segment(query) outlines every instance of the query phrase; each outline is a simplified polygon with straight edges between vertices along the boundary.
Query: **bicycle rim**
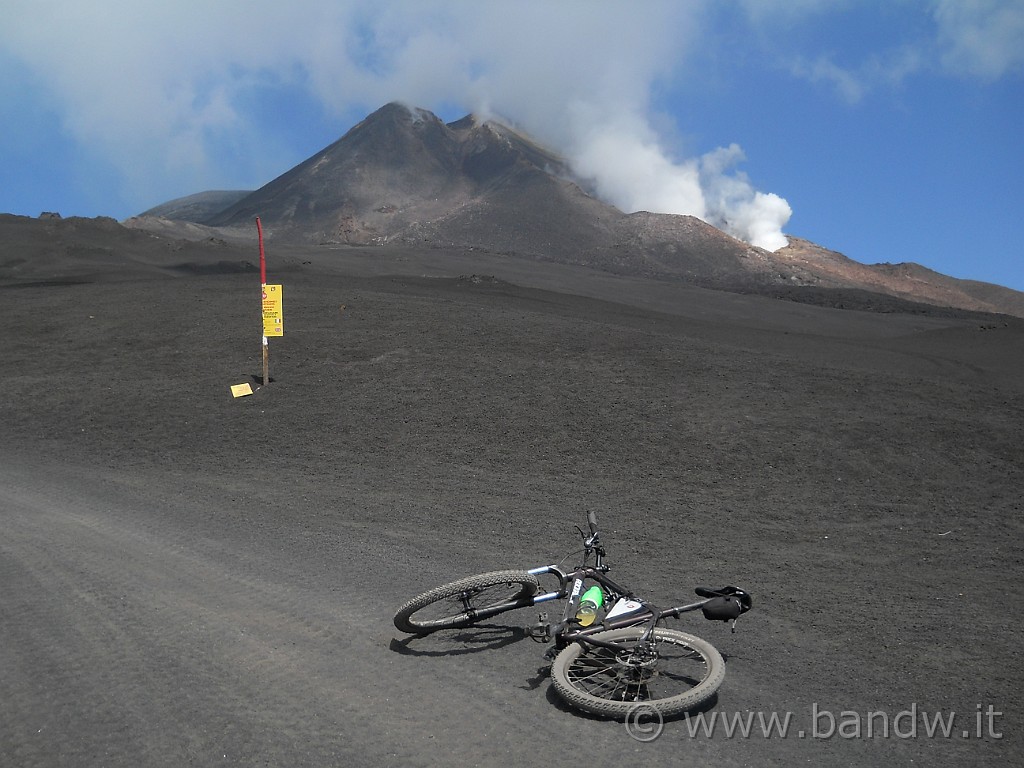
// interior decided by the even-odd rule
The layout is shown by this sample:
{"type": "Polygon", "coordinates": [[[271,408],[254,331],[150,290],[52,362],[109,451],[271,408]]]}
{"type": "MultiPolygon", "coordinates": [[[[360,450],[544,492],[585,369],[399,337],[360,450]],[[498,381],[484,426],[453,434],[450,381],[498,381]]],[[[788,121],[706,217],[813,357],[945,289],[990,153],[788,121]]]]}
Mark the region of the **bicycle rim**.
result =
{"type": "Polygon", "coordinates": [[[459,628],[475,622],[474,612],[537,593],[537,579],[530,574],[522,571],[500,571],[468,578],[442,586],[414,598],[400,608],[395,618],[396,627],[405,632],[427,632],[450,628],[459,628]]]}
{"type": "Polygon", "coordinates": [[[694,709],[712,696],[724,680],[724,661],[716,649],[704,640],[678,631],[658,628],[649,642],[640,642],[643,628],[632,627],[599,633],[593,639],[616,643],[620,647],[613,649],[576,642],[561,651],[552,668],[552,677],[557,693],[570,704],[591,713],[608,716],[625,716],[641,704],[666,716],[694,709]]]}

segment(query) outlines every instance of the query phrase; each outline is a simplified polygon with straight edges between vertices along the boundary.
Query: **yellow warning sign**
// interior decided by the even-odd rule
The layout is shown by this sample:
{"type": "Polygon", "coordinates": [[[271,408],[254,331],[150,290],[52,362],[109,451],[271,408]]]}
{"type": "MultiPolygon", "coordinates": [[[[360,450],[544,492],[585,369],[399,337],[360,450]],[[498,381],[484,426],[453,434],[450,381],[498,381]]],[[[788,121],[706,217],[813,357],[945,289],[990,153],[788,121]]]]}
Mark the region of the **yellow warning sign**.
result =
{"type": "Polygon", "coordinates": [[[283,336],[283,293],[281,285],[263,285],[262,298],[263,336],[283,336]]]}
{"type": "Polygon", "coordinates": [[[244,383],[240,384],[230,386],[232,396],[235,398],[253,394],[253,391],[249,383],[244,383]]]}

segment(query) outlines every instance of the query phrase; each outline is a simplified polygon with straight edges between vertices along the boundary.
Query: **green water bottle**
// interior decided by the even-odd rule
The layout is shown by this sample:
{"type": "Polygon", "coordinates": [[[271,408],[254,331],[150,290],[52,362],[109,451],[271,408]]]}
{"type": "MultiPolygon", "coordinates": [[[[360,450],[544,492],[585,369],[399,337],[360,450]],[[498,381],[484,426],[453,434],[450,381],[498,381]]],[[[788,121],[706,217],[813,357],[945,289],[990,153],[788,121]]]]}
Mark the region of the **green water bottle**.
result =
{"type": "Polygon", "coordinates": [[[604,596],[603,591],[600,586],[595,585],[588,589],[582,596],[580,606],[576,614],[576,618],[580,625],[584,627],[589,627],[596,620],[598,611],[604,603],[604,596]]]}

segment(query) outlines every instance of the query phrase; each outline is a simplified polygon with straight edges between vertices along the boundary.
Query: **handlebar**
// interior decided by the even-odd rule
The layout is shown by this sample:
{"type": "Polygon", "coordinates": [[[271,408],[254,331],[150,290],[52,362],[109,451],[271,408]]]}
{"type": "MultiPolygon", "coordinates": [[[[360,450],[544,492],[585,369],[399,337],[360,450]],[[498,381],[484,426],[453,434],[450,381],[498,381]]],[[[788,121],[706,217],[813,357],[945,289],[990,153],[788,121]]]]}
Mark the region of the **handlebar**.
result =
{"type": "Polygon", "coordinates": [[[593,510],[588,510],[587,517],[591,535],[596,535],[598,530],[597,525],[597,519],[596,514],[593,510]]]}

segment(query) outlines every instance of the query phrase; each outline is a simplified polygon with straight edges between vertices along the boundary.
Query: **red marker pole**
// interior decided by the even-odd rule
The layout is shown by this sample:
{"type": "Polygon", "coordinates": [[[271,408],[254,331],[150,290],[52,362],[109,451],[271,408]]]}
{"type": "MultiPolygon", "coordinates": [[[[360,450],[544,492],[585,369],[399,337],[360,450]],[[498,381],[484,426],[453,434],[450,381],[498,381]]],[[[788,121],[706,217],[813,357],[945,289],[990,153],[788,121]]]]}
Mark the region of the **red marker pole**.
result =
{"type": "MultiPolygon", "coordinates": [[[[262,325],[262,311],[263,307],[262,302],[267,298],[266,291],[266,263],[261,222],[259,217],[256,217],[259,245],[260,265],[261,287],[261,330],[265,330],[262,325]]],[[[269,379],[269,353],[267,336],[263,332],[262,339],[263,385],[267,386],[269,379]]]]}

